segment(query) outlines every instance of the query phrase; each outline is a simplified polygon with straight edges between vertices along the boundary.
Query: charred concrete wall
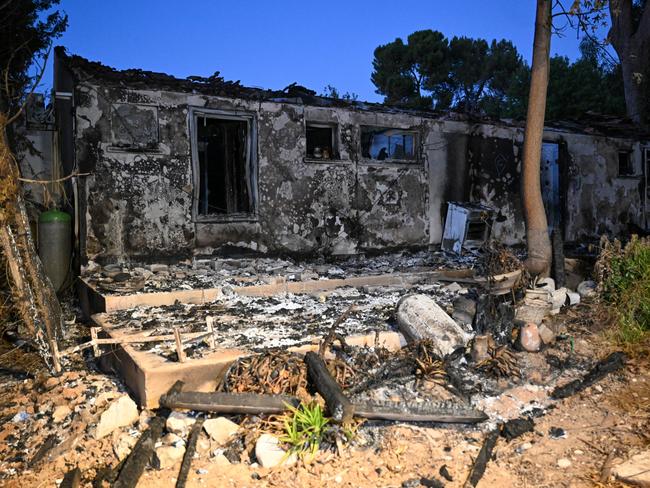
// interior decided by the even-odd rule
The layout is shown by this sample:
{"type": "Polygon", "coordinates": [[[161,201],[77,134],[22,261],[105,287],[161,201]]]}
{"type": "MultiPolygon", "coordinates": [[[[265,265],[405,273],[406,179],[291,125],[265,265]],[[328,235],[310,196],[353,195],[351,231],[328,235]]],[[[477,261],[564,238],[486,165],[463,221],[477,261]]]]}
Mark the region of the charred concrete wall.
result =
{"type": "MultiPolygon", "coordinates": [[[[631,139],[606,137],[546,129],[543,142],[559,144],[559,180],[561,227],[566,241],[597,240],[600,235],[623,236],[628,234],[630,227],[644,227],[643,198],[644,187],[642,143],[631,139]],[[623,176],[619,174],[619,156],[620,152],[629,153],[633,174],[623,176]]],[[[495,237],[509,244],[525,243],[525,224],[521,200],[521,151],[523,144],[523,129],[482,124],[468,128],[469,140],[467,156],[470,168],[470,199],[495,208],[497,216],[493,231],[495,237]]]]}
{"type": "MultiPolygon", "coordinates": [[[[84,181],[79,194],[83,256],[107,260],[154,259],[233,250],[267,253],[341,254],[397,248],[420,247],[441,242],[446,202],[470,200],[492,206],[498,215],[492,235],[511,245],[523,242],[525,231],[520,192],[522,129],[502,124],[479,124],[396,111],[366,110],[352,106],[328,107],[305,105],[297,99],[252,100],[164,90],[130,89],[114,84],[80,81],[74,87],[74,141],[76,164],[80,171],[91,173],[84,181]],[[246,218],[197,219],[194,201],[197,191],[193,165],[191,113],[197,109],[249,116],[254,128],[253,214],[246,218]],[[361,157],[361,125],[411,130],[417,134],[417,159],[408,163],[370,160],[361,157]],[[306,124],[317,123],[334,127],[338,148],[336,160],[307,159],[306,124]]],[[[563,225],[566,239],[596,238],[601,232],[623,233],[628,223],[642,223],[640,176],[618,177],[618,155],[621,150],[630,150],[641,175],[641,145],[633,141],[548,130],[544,139],[562,144],[563,225]]]]}
{"type": "Polygon", "coordinates": [[[361,159],[359,149],[360,125],[415,129],[425,140],[433,122],[404,114],[374,113],[353,110],[312,107],[295,103],[267,101],[260,102],[164,91],[134,90],[79,82],[75,89],[75,125],[76,157],[81,171],[92,173],[85,180],[81,198],[85,223],[85,252],[87,256],[113,260],[188,255],[194,252],[222,251],[236,248],[267,253],[352,253],[364,250],[426,246],[429,242],[429,152],[421,143],[417,161],[410,163],[387,163],[361,159]],[[192,214],[194,187],[189,114],[191,107],[249,114],[253,117],[256,133],[255,217],[243,220],[198,221],[192,214]],[[332,123],[338,133],[339,151],[337,160],[312,161],[306,158],[305,125],[307,121],[332,123]]]}

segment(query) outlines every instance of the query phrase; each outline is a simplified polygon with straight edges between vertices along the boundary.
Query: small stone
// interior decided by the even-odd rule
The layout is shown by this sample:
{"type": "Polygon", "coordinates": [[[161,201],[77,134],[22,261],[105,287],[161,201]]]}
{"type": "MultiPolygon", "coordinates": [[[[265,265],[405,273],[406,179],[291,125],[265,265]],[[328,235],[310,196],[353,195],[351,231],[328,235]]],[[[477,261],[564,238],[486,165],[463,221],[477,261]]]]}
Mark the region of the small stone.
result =
{"type": "Polygon", "coordinates": [[[529,442],[525,442],[527,443],[523,443],[519,448],[521,451],[525,451],[530,449],[532,448],[532,444],[529,442]]]}
{"type": "Polygon", "coordinates": [[[147,410],[142,410],[140,413],[138,421],[138,427],[140,430],[144,430],[148,427],[150,422],[153,417],[151,413],[147,410]]]}
{"type": "Polygon", "coordinates": [[[165,264],[152,264],[150,265],[149,266],[149,270],[155,273],[163,272],[164,271],[168,271],[169,267],[165,264]]]}
{"type": "Polygon", "coordinates": [[[73,412],[72,411],[70,407],[66,405],[60,405],[55,408],[52,414],[53,420],[56,424],[64,420],[69,415],[73,412]]]}
{"type": "Polygon", "coordinates": [[[48,391],[54,388],[60,384],[60,378],[54,377],[49,377],[45,382],[43,386],[48,391]]]}
{"type": "Polygon", "coordinates": [[[555,282],[552,278],[548,277],[541,279],[537,281],[536,288],[547,290],[549,292],[554,292],[556,288],[555,286],[555,282]]]}
{"type": "Polygon", "coordinates": [[[585,452],[579,449],[575,449],[577,450],[574,450],[574,454],[577,455],[583,455],[584,453],[585,452]]]}
{"type": "Polygon", "coordinates": [[[526,351],[531,352],[536,352],[540,350],[541,344],[541,340],[538,328],[536,324],[532,323],[528,323],[521,327],[520,334],[520,338],[519,338],[521,347],[526,351]]]}
{"type": "Polygon", "coordinates": [[[461,290],[462,288],[463,287],[456,282],[453,282],[448,285],[445,286],[444,289],[449,292],[457,292],[461,290]]]}
{"type": "Polygon", "coordinates": [[[139,416],[137,406],[133,400],[127,395],[123,395],[117,399],[112,401],[108,407],[101,415],[95,433],[95,439],[99,439],[111,433],[118,428],[131,425],[137,421],[139,416]]]}
{"type": "Polygon", "coordinates": [[[296,458],[295,454],[287,455],[286,451],[280,447],[278,438],[270,434],[262,434],[257,441],[255,447],[255,455],[259,464],[265,468],[271,468],[280,465],[290,465],[296,462],[296,458]]]}
{"type": "Polygon", "coordinates": [[[121,433],[113,443],[113,451],[118,459],[120,461],[124,460],[130,453],[137,441],[137,439],[127,433],[121,433]]]}
{"type": "Polygon", "coordinates": [[[152,464],[155,469],[165,469],[174,466],[182,460],[185,452],[185,447],[167,446],[163,446],[156,448],[152,464]]]}
{"type": "Polygon", "coordinates": [[[222,445],[238,431],[239,425],[224,417],[218,417],[213,419],[209,419],[205,421],[203,427],[206,433],[216,442],[220,445],[222,445]]]}
{"type": "Polygon", "coordinates": [[[570,467],[572,464],[570,460],[565,458],[562,458],[557,461],[557,466],[564,469],[570,467]]]}
{"type": "Polygon", "coordinates": [[[166,423],[166,427],[167,431],[183,436],[188,432],[191,426],[195,423],[196,419],[184,413],[173,411],[168,417],[166,423]]]}
{"type": "Polygon", "coordinates": [[[472,340],[471,357],[473,362],[477,363],[482,361],[488,358],[489,336],[485,335],[477,336],[472,340]]]}
{"type": "Polygon", "coordinates": [[[177,435],[173,433],[168,433],[161,438],[161,442],[165,445],[184,446],[185,446],[185,442],[184,439],[177,435]]]}
{"type": "Polygon", "coordinates": [[[228,466],[231,464],[230,462],[223,453],[215,455],[212,459],[212,463],[213,462],[218,466],[228,466]]]}
{"type": "Polygon", "coordinates": [[[614,467],[613,472],[617,477],[629,479],[639,482],[639,486],[645,486],[645,484],[650,484],[650,449],[633,456],[628,460],[614,467]]]}
{"type": "Polygon", "coordinates": [[[549,327],[544,324],[538,325],[538,331],[540,338],[544,344],[553,344],[556,339],[556,335],[549,327]]]}
{"type": "Polygon", "coordinates": [[[582,299],[589,298],[595,298],[597,295],[597,286],[595,282],[590,280],[588,280],[580,283],[577,288],[577,292],[582,299]]]}

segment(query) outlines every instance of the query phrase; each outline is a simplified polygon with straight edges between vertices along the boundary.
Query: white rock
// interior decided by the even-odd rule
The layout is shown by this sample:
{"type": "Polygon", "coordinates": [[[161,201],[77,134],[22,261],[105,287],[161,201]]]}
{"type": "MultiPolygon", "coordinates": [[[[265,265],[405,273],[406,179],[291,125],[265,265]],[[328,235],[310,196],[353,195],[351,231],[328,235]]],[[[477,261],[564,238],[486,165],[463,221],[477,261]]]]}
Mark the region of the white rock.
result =
{"type": "Polygon", "coordinates": [[[538,333],[541,339],[544,344],[550,344],[554,343],[556,339],[556,335],[549,327],[544,324],[538,325],[538,333]]]}
{"type": "Polygon", "coordinates": [[[552,305],[553,309],[559,309],[564,306],[567,299],[567,294],[568,290],[564,287],[551,292],[552,305]]]}
{"type": "Polygon", "coordinates": [[[565,458],[562,458],[557,461],[557,466],[564,469],[570,467],[572,464],[570,460],[565,458]]]}
{"type": "Polygon", "coordinates": [[[536,286],[538,288],[544,289],[552,293],[556,290],[556,287],[554,279],[549,277],[546,277],[541,279],[537,281],[536,286]]]}
{"type": "Polygon", "coordinates": [[[597,296],[597,286],[595,282],[590,280],[586,280],[579,284],[577,288],[577,292],[582,299],[589,298],[593,298],[597,296]]]}
{"type": "Polygon", "coordinates": [[[126,458],[130,453],[138,439],[132,436],[127,433],[122,433],[113,443],[113,451],[120,462],[121,461],[126,458]]]}
{"type": "Polygon", "coordinates": [[[58,423],[64,420],[72,411],[70,407],[66,405],[60,405],[55,408],[52,415],[53,419],[55,423],[58,423]]]}
{"type": "Polygon", "coordinates": [[[227,466],[231,464],[224,454],[221,453],[216,455],[212,458],[212,462],[216,464],[218,466],[227,466]]]}
{"type": "Polygon", "coordinates": [[[206,433],[216,442],[220,445],[224,444],[226,441],[238,431],[239,425],[224,417],[217,417],[219,418],[209,419],[204,422],[203,427],[206,433]]]}
{"type": "Polygon", "coordinates": [[[574,306],[580,303],[580,295],[577,293],[570,290],[567,290],[567,295],[568,301],[570,306],[574,306]]]}
{"type": "Polygon", "coordinates": [[[196,419],[184,413],[173,411],[168,417],[166,421],[166,431],[183,436],[185,436],[193,424],[195,423],[196,419]]]}
{"type": "Polygon", "coordinates": [[[152,463],[154,468],[159,469],[165,469],[174,466],[181,461],[185,452],[185,447],[179,446],[180,447],[172,446],[162,446],[157,448],[156,448],[152,463]]]}
{"type": "Polygon", "coordinates": [[[262,434],[256,442],[255,451],[255,455],[259,464],[265,468],[271,468],[280,465],[290,465],[296,462],[296,458],[295,454],[287,455],[286,451],[280,447],[278,438],[270,434],[262,434]]]}
{"type": "Polygon", "coordinates": [[[650,484],[650,449],[633,456],[630,459],[623,463],[614,467],[612,471],[617,477],[630,479],[640,483],[640,487],[642,483],[650,484]]]}
{"type": "Polygon", "coordinates": [[[464,347],[471,337],[433,300],[425,295],[414,294],[405,296],[398,302],[397,311],[397,320],[399,329],[410,342],[428,338],[432,340],[436,348],[435,352],[441,356],[446,356],[459,347],[464,347]]]}
{"type": "Polygon", "coordinates": [[[111,433],[118,428],[132,425],[137,421],[139,416],[137,407],[134,401],[128,395],[124,395],[111,402],[106,410],[101,415],[95,431],[95,438],[99,439],[111,433]]]}

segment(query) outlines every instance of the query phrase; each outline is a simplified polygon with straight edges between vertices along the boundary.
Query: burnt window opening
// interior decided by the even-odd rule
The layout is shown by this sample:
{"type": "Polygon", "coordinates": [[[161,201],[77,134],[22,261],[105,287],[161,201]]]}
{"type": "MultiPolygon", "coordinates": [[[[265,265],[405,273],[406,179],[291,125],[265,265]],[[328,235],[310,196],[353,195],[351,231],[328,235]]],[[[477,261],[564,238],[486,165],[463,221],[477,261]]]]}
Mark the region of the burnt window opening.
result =
{"type": "Polygon", "coordinates": [[[361,126],[361,152],[363,158],[378,161],[409,162],[417,162],[417,157],[416,149],[417,141],[417,132],[399,129],[361,126]]]}
{"type": "Polygon", "coordinates": [[[198,167],[198,198],[197,213],[199,217],[216,216],[246,215],[253,213],[252,185],[252,174],[250,160],[250,125],[247,119],[230,118],[198,115],[195,120],[198,167]]]}
{"type": "Polygon", "coordinates": [[[338,159],[338,152],[336,136],[336,126],[323,124],[307,123],[306,128],[306,138],[307,146],[306,157],[312,159],[338,159]]]}
{"type": "Polygon", "coordinates": [[[634,166],[632,157],[632,153],[629,151],[619,151],[618,156],[618,176],[634,176],[635,174],[634,166]]]}

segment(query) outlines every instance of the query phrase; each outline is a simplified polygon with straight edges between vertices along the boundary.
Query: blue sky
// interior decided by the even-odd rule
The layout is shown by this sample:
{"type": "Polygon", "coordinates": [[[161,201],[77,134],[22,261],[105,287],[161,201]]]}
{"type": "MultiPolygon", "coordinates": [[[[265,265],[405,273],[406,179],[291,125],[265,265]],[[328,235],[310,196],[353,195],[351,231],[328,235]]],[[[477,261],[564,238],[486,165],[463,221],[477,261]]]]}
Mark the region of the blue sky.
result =
{"type": "MultiPolygon", "coordinates": [[[[280,89],[295,81],[320,93],[328,83],[341,90],[357,93],[362,100],[381,101],[370,80],[374,48],[417,30],[430,29],[439,30],[450,38],[455,35],[512,40],[522,55],[530,62],[534,22],[535,0],[399,0],[349,1],[331,0],[318,2],[279,0],[271,1],[125,0],[61,0],[60,8],[69,15],[69,29],[56,44],[63,45],[72,53],[121,69],[132,68],[166,72],[181,77],[192,75],[208,76],[218,70],[226,79],[239,80],[246,85],[280,89]]],[[[574,31],[567,30],[563,38],[553,37],[551,51],[575,59],[578,55],[578,41],[574,31]]],[[[51,80],[51,71],[46,74],[46,80],[51,80]]]]}

